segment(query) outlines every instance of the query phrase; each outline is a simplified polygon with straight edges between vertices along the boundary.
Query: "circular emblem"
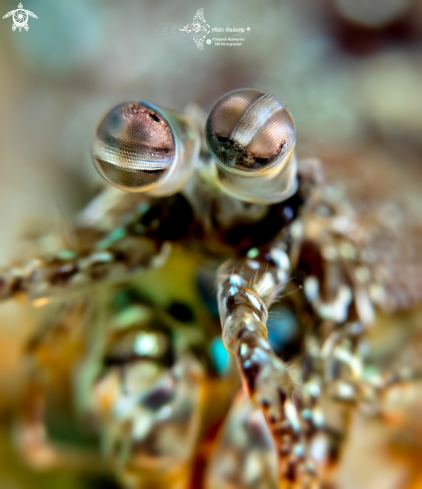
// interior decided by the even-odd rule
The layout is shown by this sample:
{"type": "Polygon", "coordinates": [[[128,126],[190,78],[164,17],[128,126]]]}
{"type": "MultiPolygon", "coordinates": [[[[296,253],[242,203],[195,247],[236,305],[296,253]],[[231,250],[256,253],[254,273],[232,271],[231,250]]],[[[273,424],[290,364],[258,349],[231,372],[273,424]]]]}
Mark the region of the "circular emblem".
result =
{"type": "Polygon", "coordinates": [[[27,24],[28,20],[28,15],[25,9],[16,9],[13,15],[13,20],[16,27],[21,28],[25,26],[27,24]]]}

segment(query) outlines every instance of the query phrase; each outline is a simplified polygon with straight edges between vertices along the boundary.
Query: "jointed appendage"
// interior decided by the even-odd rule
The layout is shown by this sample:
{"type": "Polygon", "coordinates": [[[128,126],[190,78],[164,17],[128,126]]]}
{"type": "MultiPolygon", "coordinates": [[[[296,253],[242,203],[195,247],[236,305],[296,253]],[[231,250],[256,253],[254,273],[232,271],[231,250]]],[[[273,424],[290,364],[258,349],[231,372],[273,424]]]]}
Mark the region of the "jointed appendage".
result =
{"type": "Polygon", "coordinates": [[[24,294],[33,300],[47,298],[53,295],[69,293],[76,290],[84,290],[98,283],[111,282],[124,280],[133,272],[161,266],[165,261],[170,250],[169,242],[173,241],[185,233],[191,217],[189,212],[185,212],[177,226],[174,219],[186,210],[187,204],[183,199],[175,197],[161,200],[140,198],[139,195],[107,190],[103,192],[86,207],[77,218],[71,231],[71,242],[68,247],[52,253],[44,253],[45,257],[37,259],[0,271],[0,301],[24,294]]]}
{"type": "Polygon", "coordinates": [[[297,407],[299,402],[300,388],[291,368],[274,353],[268,342],[268,333],[266,324],[268,317],[268,308],[278,297],[286,282],[290,266],[288,257],[282,249],[273,247],[263,260],[253,259],[238,263],[226,263],[220,270],[218,285],[218,297],[222,327],[222,334],[224,345],[236,358],[244,386],[253,401],[262,408],[277,446],[280,457],[280,469],[282,478],[292,481],[311,482],[315,474],[310,460],[307,459],[303,436],[302,423],[297,407]]]}

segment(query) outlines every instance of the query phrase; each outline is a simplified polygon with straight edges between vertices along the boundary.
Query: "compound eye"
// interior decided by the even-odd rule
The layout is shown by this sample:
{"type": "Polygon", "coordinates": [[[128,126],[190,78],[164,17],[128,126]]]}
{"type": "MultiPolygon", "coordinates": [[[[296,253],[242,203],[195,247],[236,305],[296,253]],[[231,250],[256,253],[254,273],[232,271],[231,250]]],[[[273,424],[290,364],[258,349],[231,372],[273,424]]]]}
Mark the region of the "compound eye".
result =
{"type": "Polygon", "coordinates": [[[117,105],[110,110],[99,123],[92,140],[92,155],[95,166],[99,172],[108,182],[122,190],[133,192],[141,192],[150,191],[154,194],[170,194],[178,191],[190,174],[192,161],[199,145],[195,131],[183,117],[146,102],[130,102],[117,105]]]}
{"type": "Polygon", "coordinates": [[[206,123],[206,136],[208,147],[217,164],[219,182],[226,191],[241,199],[256,202],[269,202],[284,200],[296,190],[296,175],[289,162],[295,166],[294,153],[296,138],[294,122],[288,110],[277,98],[266,92],[254,89],[241,89],[230,92],[219,99],[211,110],[206,123]],[[283,182],[282,189],[268,197],[268,181],[274,181],[283,174],[283,182]],[[263,178],[267,186],[259,187],[257,179],[252,186],[250,179],[252,176],[263,178]]]}
{"type": "Polygon", "coordinates": [[[215,158],[222,164],[230,168],[242,171],[254,172],[270,167],[288,152],[295,144],[295,130],[293,121],[290,114],[280,101],[270,94],[249,88],[228,93],[215,104],[207,120],[206,131],[209,148],[215,158]]]}

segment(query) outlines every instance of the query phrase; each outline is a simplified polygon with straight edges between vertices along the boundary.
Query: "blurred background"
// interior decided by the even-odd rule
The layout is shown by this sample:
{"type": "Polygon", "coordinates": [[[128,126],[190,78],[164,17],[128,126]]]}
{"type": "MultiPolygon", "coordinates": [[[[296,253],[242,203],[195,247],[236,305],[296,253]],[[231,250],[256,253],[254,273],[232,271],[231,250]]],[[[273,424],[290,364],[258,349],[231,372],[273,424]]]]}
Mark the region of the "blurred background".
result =
{"type": "MultiPolygon", "coordinates": [[[[101,114],[112,105],[127,100],[148,100],[165,107],[181,110],[191,101],[208,110],[216,99],[228,90],[249,86],[268,90],[283,100],[289,108],[297,125],[297,149],[299,157],[320,157],[323,161],[328,179],[347,187],[357,203],[361,197],[399,201],[418,220],[422,207],[421,179],[422,175],[422,0],[203,0],[199,1],[163,0],[25,0],[23,7],[35,13],[39,19],[29,18],[29,31],[12,31],[12,18],[1,19],[0,28],[0,266],[16,258],[16,240],[35,231],[56,229],[86,203],[101,183],[89,158],[90,137],[101,114]],[[174,27],[190,23],[199,8],[204,8],[205,18],[210,27],[234,24],[252,26],[252,33],[241,46],[231,47],[208,45],[200,51],[191,38],[175,35],[174,27]]],[[[0,412],[7,419],[20,385],[22,348],[31,326],[27,310],[14,303],[6,303],[0,307],[0,412]]],[[[369,433],[364,447],[386,475],[342,487],[391,489],[401,487],[404,468],[399,463],[391,465],[386,454],[377,449],[377,435],[369,433]]],[[[0,442],[0,488],[36,487],[33,477],[38,477],[41,485],[47,480],[23,468],[18,459],[7,447],[7,426],[0,442]]],[[[53,487],[76,487],[75,482],[58,474],[53,487]]],[[[1,3],[2,15],[17,8],[18,0],[5,0],[1,3]]]]}

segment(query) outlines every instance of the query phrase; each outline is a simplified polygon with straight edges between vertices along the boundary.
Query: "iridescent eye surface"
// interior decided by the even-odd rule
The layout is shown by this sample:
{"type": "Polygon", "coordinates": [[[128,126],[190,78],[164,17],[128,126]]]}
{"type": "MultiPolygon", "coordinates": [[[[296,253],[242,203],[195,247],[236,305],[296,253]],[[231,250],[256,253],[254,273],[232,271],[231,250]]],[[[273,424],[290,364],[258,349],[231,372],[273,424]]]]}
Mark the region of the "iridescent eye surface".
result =
{"type": "Polygon", "coordinates": [[[218,100],[212,109],[207,120],[206,131],[209,148],[213,155],[219,162],[232,169],[251,172],[258,171],[269,167],[295,146],[295,129],[293,120],[290,114],[281,102],[272,95],[259,90],[251,89],[242,89],[228,93],[218,100]]]}
{"type": "Polygon", "coordinates": [[[96,167],[100,174],[111,184],[123,190],[135,192],[154,191],[156,195],[165,195],[177,191],[190,175],[191,164],[199,150],[199,143],[195,128],[182,116],[171,111],[165,110],[146,102],[130,102],[117,105],[108,112],[100,122],[95,132],[92,142],[92,156],[96,167]]]}
{"type": "Polygon", "coordinates": [[[217,164],[219,183],[229,193],[246,201],[267,203],[280,201],[291,195],[296,189],[296,164],[294,156],[294,150],[296,139],[294,122],[289,112],[277,98],[266,92],[254,89],[240,89],[228,93],[218,100],[209,114],[206,125],[206,138],[209,149],[217,164]],[[254,177],[254,183],[249,177],[254,177]]]}
{"type": "Polygon", "coordinates": [[[92,152],[95,164],[101,175],[112,184],[124,190],[133,191],[139,191],[151,189],[166,175],[175,159],[175,142],[171,127],[159,112],[144,103],[133,102],[121,104],[111,109],[100,122],[95,133],[92,146],[92,152]]]}

